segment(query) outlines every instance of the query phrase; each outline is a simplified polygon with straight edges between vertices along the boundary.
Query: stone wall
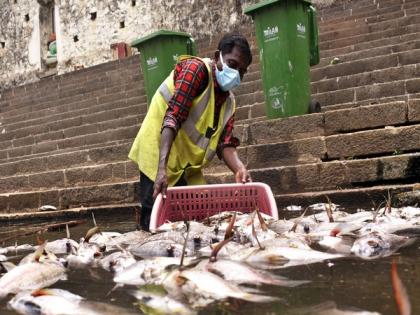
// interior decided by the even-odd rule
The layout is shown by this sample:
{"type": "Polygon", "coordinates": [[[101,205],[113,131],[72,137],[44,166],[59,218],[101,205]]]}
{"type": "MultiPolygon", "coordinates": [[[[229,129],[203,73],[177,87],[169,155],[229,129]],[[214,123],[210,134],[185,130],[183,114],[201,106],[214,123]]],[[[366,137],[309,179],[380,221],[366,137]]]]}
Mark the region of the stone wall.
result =
{"type": "Polygon", "coordinates": [[[245,21],[251,21],[242,14],[242,8],[257,1],[250,0],[244,1],[235,0],[213,1],[197,0],[181,1],[169,0],[161,1],[139,0],[112,0],[108,1],[90,0],[0,0],[0,41],[4,47],[0,46],[1,65],[0,84],[2,88],[33,81],[46,70],[45,60],[47,48],[47,38],[55,31],[57,39],[57,73],[59,74],[98,64],[112,60],[111,44],[121,42],[129,43],[162,28],[191,33],[195,39],[208,38],[216,34],[237,28],[245,21]]]}
{"type": "MultiPolygon", "coordinates": [[[[55,32],[57,40],[57,62],[54,69],[59,74],[102,63],[112,60],[113,56],[111,45],[120,42],[128,43],[162,28],[191,33],[195,39],[211,39],[215,36],[219,37],[221,33],[238,28],[244,24],[250,23],[250,19],[242,13],[244,8],[259,1],[255,0],[190,0],[186,1],[166,0],[161,1],[137,0],[0,0],[0,89],[33,81],[48,70],[46,63],[47,41],[51,34],[55,32]]],[[[319,5],[330,4],[336,0],[314,0],[319,5]]]]}
{"type": "Polygon", "coordinates": [[[39,4],[33,0],[19,0],[15,3],[11,4],[10,0],[0,0],[0,87],[5,87],[15,85],[27,81],[33,81],[40,66],[40,52],[39,48],[40,44],[39,21],[39,4]]]}

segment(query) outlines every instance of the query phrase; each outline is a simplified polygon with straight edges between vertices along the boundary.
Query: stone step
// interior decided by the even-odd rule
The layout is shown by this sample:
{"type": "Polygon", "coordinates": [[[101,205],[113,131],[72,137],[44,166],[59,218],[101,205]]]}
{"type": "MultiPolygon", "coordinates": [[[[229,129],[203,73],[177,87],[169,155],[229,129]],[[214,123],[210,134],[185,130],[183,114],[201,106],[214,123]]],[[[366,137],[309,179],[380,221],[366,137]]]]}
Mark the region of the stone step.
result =
{"type": "MultiPolygon", "coordinates": [[[[253,181],[266,183],[270,186],[274,194],[284,194],[308,192],[363,187],[369,187],[380,184],[391,183],[395,181],[407,183],[413,183],[418,181],[419,172],[418,167],[420,160],[420,153],[417,153],[388,156],[357,160],[350,160],[323,162],[318,163],[279,167],[272,167],[250,170],[253,181]]],[[[235,181],[231,173],[214,173],[205,175],[209,183],[226,183],[235,181]]]]}
{"type": "Polygon", "coordinates": [[[327,51],[335,49],[358,44],[369,43],[373,41],[395,36],[398,36],[410,33],[418,32],[420,27],[418,23],[413,23],[415,24],[406,25],[393,29],[364,34],[362,35],[354,36],[327,42],[321,42],[319,47],[321,51],[327,51]]]}
{"type": "Polygon", "coordinates": [[[336,135],[329,136],[325,138],[327,153],[329,159],[337,159],[361,157],[367,157],[376,155],[393,154],[399,154],[402,152],[406,152],[415,151],[420,149],[419,141],[420,137],[420,124],[411,126],[393,127],[387,127],[382,129],[363,131],[346,134],[336,135]]]}
{"type": "MultiPolygon", "coordinates": [[[[84,117],[82,117],[82,124],[75,126],[70,126],[67,128],[35,134],[35,133],[25,137],[15,139],[8,141],[0,142],[0,150],[13,149],[17,149],[24,146],[41,146],[46,142],[57,140],[59,141],[79,136],[92,134],[118,128],[120,126],[139,126],[145,114],[137,114],[138,108],[137,106],[133,106],[122,110],[123,111],[105,111],[98,114],[84,117]]],[[[59,122],[57,122],[57,126],[59,126],[59,122]]]]}
{"type": "Polygon", "coordinates": [[[411,0],[402,2],[400,1],[394,1],[390,0],[392,1],[378,2],[364,5],[353,8],[349,8],[345,10],[339,10],[333,15],[322,15],[320,23],[321,26],[327,25],[331,26],[336,24],[337,26],[346,21],[358,19],[366,19],[373,18],[377,16],[381,16],[386,14],[400,10],[401,11],[410,10],[418,7],[418,0],[411,0]]]}
{"type": "MultiPolygon", "coordinates": [[[[249,170],[257,168],[261,168],[283,166],[301,164],[308,164],[318,162],[326,158],[326,150],[324,137],[313,137],[311,138],[299,139],[291,141],[279,142],[275,142],[275,139],[271,140],[276,143],[271,143],[252,145],[246,145],[238,148],[238,153],[241,160],[249,170]]],[[[229,170],[225,164],[216,157],[209,166],[205,169],[205,173],[210,174],[224,172],[229,172],[229,170]]]]}
{"type": "Polygon", "coordinates": [[[56,189],[80,187],[106,184],[127,182],[131,180],[137,180],[139,173],[137,166],[126,158],[122,161],[104,164],[99,164],[47,171],[21,175],[15,175],[8,177],[2,177],[0,183],[0,194],[9,192],[38,191],[49,189],[56,189]]]}
{"type": "Polygon", "coordinates": [[[263,119],[253,123],[252,120],[247,124],[243,126],[242,135],[241,139],[242,143],[251,144],[265,144],[279,142],[283,142],[320,136],[325,136],[324,121],[324,113],[315,113],[317,114],[312,114],[267,120],[263,119]]]}
{"type": "Polygon", "coordinates": [[[101,206],[115,204],[138,203],[138,186],[137,181],[129,181],[131,182],[117,183],[70,188],[58,189],[53,189],[31,192],[21,192],[0,194],[0,207],[3,213],[11,213],[34,212],[42,205],[52,205],[61,210],[75,208],[101,206]]]}
{"type": "Polygon", "coordinates": [[[312,95],[312,98],[318,100],[322,106],[334,105],[346,103],[356,103],[367,100],[375,101],[382,98],[402,96],[410,94],[416,94],[420,92],[420,87],[419,83],[420,79],[414,78],[416,79],[410,79],[371,85],[352,88],[316,94],[312,95]]]}
{"type": "Polygon", "coordinates": [[[399,59],[400,63],[396,66],[383,69],[363,72],[355,74],[339,76],[332,78],[316,81],[311,84],[311,94],[316,94],[364,86],[386,83],[392,81],[410,80],[411,79],[419,76],[420,72],[420,56],[418,57],[413,55],[406,59],[403,58],[399,59]],[[408,60],[412,57],[419,59],[419,63],[416,63],[405,65],[403,63],[417,62],[414,60],[408,60]]]}
{"type": "Polygon", "coordinates": [[[113,163],[127,160],[127,156],[133,140],[131,139],[121,143],[114,143],[110,145],[104,145],[68,152],[62,152],[33,156],[28,157],[13,161],[3,161],[0,165],[0,171],[1,177],[10,177],[15,175],[18,176],[50,171],[57,171],[67,169],[94,165],[99,164],[113,163]]]}
{"type": "Polygon", "coordinates": [[[113,61],[101,64],[83,69],[56,76],[45,78],[35,82],[20,86],[18,86],[2,92],[2,100],[10,100],[23,99],[32,97],[45,95],[46,91],[51,90],[50,87],[55,87],[55,89],[69,85],[73,85],[82,82],[93,81],[97,80],[99,76],[103,77],[107,72],[112,73],[116,73],[115,70],[121,71],[124,68],[126,73],[136,77],[136,69],[138,70],[139,78],[142,77],[140,68],[139,67],[139,59],[137,55],[123,60],[113,61]]]}
{"type": "MultiPolygon", "coordinates": [[[[140,118],[146,114],[147,110],[147,104],[142,102],[144,97],[139,98],[128,99],[118,103],[111,102],[107,104],[103,104],[84,109],[76,110],[68,112],[50,115],[42,118],[32,119],[5,126],[2,126],[2,134],[0,134],[0,147],[9,146],[8,142],[13,144],[13,142],[24,141],[29,138],[40,137],[41,134],[53,134],[53,137],[60,137],[60,130],[63,137],[64,135],[64,130],[71,128],[79,128],[87,124],[101,123],[108,125],[107,121],[134,115],[136,115],[140,118]]],[[[37,140],[42,140],[42,138],[37,140]]]]}
{"type": "MultiPolygon", "coordinates": [[[[95,78],[93,78],[89,81],[84,81],[76,82],[70,86],[62,86],[54,83],[42,89],[38,92],[25,98],[17,97],[9,101],[8,101],[10,105],[7,112],[3,111],[2,117],[8,117],[13,115],[17,115],[23,112],[27,111],[27,107],[31,107],[32,111],[48,107],[51,103],[55,103],[61,100],[65,102],[81,96],[82,94],[84,99],[88,96],[94,96],[101,97],[105,95],[137,89],[142,89],[142,80],[138,80],[138,75],[126,75],[117,80],[116,79],[112,80],[104,73],[95,78]]],[[[122,70],[115,70],[118,76],[125,74],[122,70]]]]}
{"type": "Polygon", "coordinates": [[[25,158],[72,151],[81,150],[93,147],[103,146],[109,144],[120,143],[134,139],[138,131],[139,127],[134,125],[135,126],[122,127],[118,127],[114,129],[83,135],[65,139],[45,141],[37,145],[31,145],[8,149],[0,150],[0,163],[5,162],[10,162],[25,158]]]}
{"type": "Polygon", "coordinates": [[[242,121],[250,119],[254,120],[257,118],[261,118],[266,117],[266,108],[265,103],[256,103],[258,104],[248,105],[244,105],[237,108],[235,114],[235,119],[238,121],[242,121]]]}
{"type": "Polygon", "coordinates": [[[98,104],[122,100],[133,97],[144,96],[144,89],[135,84],[130,83],[109,88],[101,89],[88,93],[76,95],[47,102],[44,103],[36,101],[32,104],[25,107],[18,108],[15,110],[0,114],[0,118],[3,124],[7,124],[24,120],[29,118],[44,117],[49,111],[51,112],[68,111],[75,108],[85,108],[92,104],[98,104]]]}
{"type": "Polygon", "coordinates": [[[83,207],[51,211],[38,211],[14,213],[0,213],[0,222],[11,225],[22,224],[35,224],[48,221],[67,220],[72,218],[78,220],[82,219],[91,220],[93,212],[95,214],[95,218],[99,218],[102,216],[111,216],[132,215],[132,230],[136,229],[136,216],[140,209],[139,201],[135,203],[112,204],[88,207],[83,207]]]}
{"type": "MultiPolygon", "coordinates": [[[[362,21],[354,22],[354,25],[349,25],[349,27],[341,28],[336,28],[333,30],[326,32],[320,33],[319,36],[320,43],[330,42],[356,36],[360,36],[381,31],[392,29],[397,29],[403,26],[414,24],[418,24],[420,18],[419,14],[414,14],[417,13],[412,11],[413,15],[407,15],[400,17],[388,19],[389,14],[383,15],[384,20],[372,23],[368,23],[367,21],[362,21]]],[[[420,9],[420,0],[417,5],[420,9]]],[[[395,12],[391,13],[392,17],[395,12]]],[[[396,11],[401,13],[401,10],[396,11]]]]}
{"type": "MultiPolygon", "coordinates": [[[[311,70],[325,67],[331,65],[332,60],[336,57],[339,58],[339,63],[348,62],[361,59],[371,58],[377,56],[381,56],[396,53],[408,51],[420,48],[420,40],[414,38],[419,36],[415,33],[408,36],[408,41],[401,42],[396,44],[391,44],[389,45],[385,43],[385,45],[366,49],[363,49],[339,55],[331,56],[332,57],[327,56],[321,59],[319,64],[311,68],[311,70]],[[415,36],[413,39],[413,35],[415,36]]],[[[402,41],[406,36],[397,39],[402,41]]]]}
{"type": "Polygon", "coordinates": [[[387,103],[363,106],[351,108],[334,110],[328,111],[324,113],[324,123],[325,133],[329,135],[352,132],[389,126],[397,126],[405,124],[413,124],[420,121],[420,100],[412,100],[408,102],[400,101],[387,103]]]}

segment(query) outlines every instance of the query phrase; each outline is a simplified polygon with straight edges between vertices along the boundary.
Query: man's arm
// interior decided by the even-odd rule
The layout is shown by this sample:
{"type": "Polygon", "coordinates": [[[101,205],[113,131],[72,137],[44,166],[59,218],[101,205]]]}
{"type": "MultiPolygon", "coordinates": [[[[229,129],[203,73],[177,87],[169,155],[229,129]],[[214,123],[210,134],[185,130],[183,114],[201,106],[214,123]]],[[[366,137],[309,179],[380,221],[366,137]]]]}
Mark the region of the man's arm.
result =
{"type": "Polygon", "coordinates": [[[189,114],[189,110],[192,105],[193,98],[200,94],[204,89],[207,84],[208,76],[206,67],[203,62],[196,59],[192,59],[177,64],[174,73],[174,82],[175,88],[174,93],[169,103],[163,122],[161,131],[160,152],[157,176],[155,180],[153,196],[155,198],[161,191],[163,198],[166,198],[166,192],[168,184],[167,171],[167,164],[172,144],[181,125],[187,118],[189,114]]]}
{"type": "Polygon", "coordinates": [[[160,152],[158,169],[157,176],[155,181],[154,186],[153,198],[156,198],[159,193],[162,193],[163,198],[166,198],[166,192],[168,184],[167,172],[166,169],[170,151],[173,142],[176,134],[175,130],[171,128],[163,128],[161,133],[160,152]]]}
{"type": "Polygon", "coordinates": [[[246,168],[240,159],[238,155],[237,151],[235,147],[225,147],[222,152],[222,157],[225,163],[235,175],[235,179],[236,183],[243,183],[250,182],[251,178],[246,168]]]}

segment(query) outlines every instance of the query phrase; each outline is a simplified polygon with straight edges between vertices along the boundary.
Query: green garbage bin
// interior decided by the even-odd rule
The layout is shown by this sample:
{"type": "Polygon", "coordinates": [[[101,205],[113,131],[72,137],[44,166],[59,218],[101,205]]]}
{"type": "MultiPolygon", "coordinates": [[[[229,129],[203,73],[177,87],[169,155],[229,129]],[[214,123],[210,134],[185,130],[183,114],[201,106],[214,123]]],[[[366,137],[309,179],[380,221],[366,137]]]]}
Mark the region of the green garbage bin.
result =
{"type": "Polygon", "coordinates": [[[140,52],[141,66],[143,70],[144,82],[148,104],[150,104],[152,98],[157,89],[163,81],[173,69],[180,55],[196,55],[196,48],[195,43],[190,34],[186,33],[164,30],[160,30],[145,37],[139,39],[132,42],[131,46],[137,48],[140,52]]]}
{"type": "Polygon", "coordinates": [[[319,64],[319,52],[317,18],[316,10],[308,0],[266,0],[244,9],[245,14],[251,15],[255,23],[257,41],[259,48],[263,85],[266,103],[266,113],[269,118],[287,117],[304,114],[314,110],[315,104],[311,104],[310,93],[310,65],[319,64]]]}

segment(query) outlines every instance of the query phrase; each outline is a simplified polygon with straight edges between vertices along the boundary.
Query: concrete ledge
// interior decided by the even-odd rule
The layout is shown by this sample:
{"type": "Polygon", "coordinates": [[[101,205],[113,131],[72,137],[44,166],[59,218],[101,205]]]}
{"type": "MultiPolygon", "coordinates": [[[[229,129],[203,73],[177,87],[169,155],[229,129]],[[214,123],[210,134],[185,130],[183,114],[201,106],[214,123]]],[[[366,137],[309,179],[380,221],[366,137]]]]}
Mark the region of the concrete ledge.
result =
{"type": "Polygon", "coordinates": [[[314,114],[284,118],[260,121],[249,125],[248,130],[248,135],[247,144],[257,144],[281,142],[318,136],[324,136],[323,118],[323,114],[319,113],[320,114],[314,114]]]}
{"type": "Polygon", "coordinates": [[[409,150],[416,150],[419,148],[420,130],[420,125],[413,126],[395,128],[394,127],[376,130],[357,132],[350,134],[329,136],[325,138],[328,157],[333,159],[338,158],[369,156],[369,155],[390,153],[409,150]]]}
{"type": "MultiPolygon", "coordinates": [[[[420,176],[420,153],[358,160],[337,161],[277,167],[271,167],[254,169],[250,169],[250,171],[253,181],[267,183],[272,189],[274,194],[295,193],[310,191],[319,191],[351,188],[359,186],[369,186],[391,181],[410,182],[416,181],[420,176]]],[[[206,175],[210,183],[225,183],[233,181],[233,177],[229,173],[213,174],[206,175]]]]}
{"type": "Polygon", "coordinates": [[[354,130],[358,130],[383,126],[399,124],[402,124],[406,122],[407,103],[403,102],[395,102],[386,104],[366,106],[355,108],[331,111],[325,112],[325,128],[330,135],[338,132],[344,132],[354,130]]]}
{"type": "Polygon", "coordinates": [[[106,184],[91,186],[62,189],[56,189],[32,192],[24,192],[0,194],[0,209],[1,213],[9,213],[36,212],[39,207],[46,204],[54,206],[61,210],[86,206],[87,207],[99,206],[111,204],[128,203],[133,203],[138,202],[138,181],[129,181],[122,183],[106,184]]]}
{"type": "Polygon", "coordinates": [[[420,99],[413,99],[408,101],[408,120],[411,122],[419,122],[420,120],[420,99]]]}
{"type": "Polygon", "coordinates": [[[56,221],[61,219],[76,218],[87,218],[91,219],[90,214],[94,213],[96,217],[102,215],[120,215],[133,214],[133,226],[135,223],[135,212],[139,210],[139,203],[128,203],[126,204],[121,204],[107,205],[95,207],[88,207],[74,208],[66,210],[48,211],[14,213],[6,214],[0,214],[0,221],[4,224],[14,224],[27,222],[33,224],[37,222],[56,221]]]}

